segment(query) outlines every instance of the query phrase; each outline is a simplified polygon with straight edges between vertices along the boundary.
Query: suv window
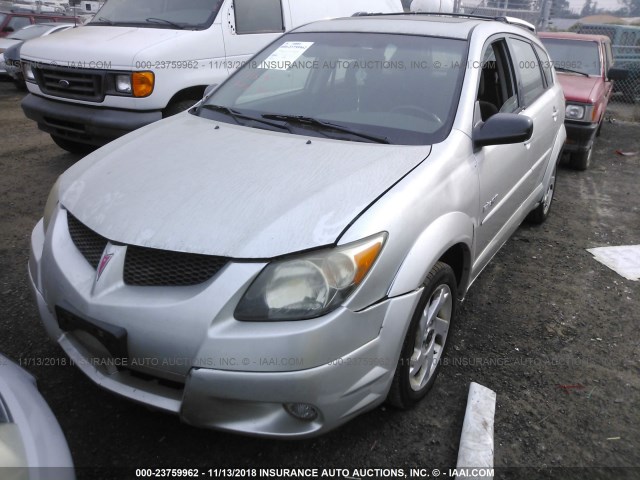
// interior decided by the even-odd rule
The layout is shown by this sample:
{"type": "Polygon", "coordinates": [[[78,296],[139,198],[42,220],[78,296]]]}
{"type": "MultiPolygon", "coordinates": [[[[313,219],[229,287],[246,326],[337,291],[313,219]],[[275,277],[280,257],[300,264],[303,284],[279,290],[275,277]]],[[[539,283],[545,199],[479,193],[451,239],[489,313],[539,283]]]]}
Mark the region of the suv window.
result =
{"type": "Polygon", "coordinates": [[[533,49],[532,45],[524,41],[513,38],[511,44],[514,56],[514,62],[520,77],[520,88],[525,107],[530,105],[545,91],[542,74],[538,60],[533,49]]]}
{"type": "Polygon", "coordinates": [[[477,99],[479,103],[481,118],[484,121],[494,114],[499,112],[506,113],[512,113],[518,108],[518,104],[515,86],[513,79],[513,70],[506,54],[506,46],[504,40],[500,40],[493,43],[487,47],[483,55],[477,99]]]}
{"type": "Polygon", "coordinates": [[[234,4],[236,31],[239,34],[278,33],[284,32],[284,27],[281,0],[234,0],[234,4]]]}

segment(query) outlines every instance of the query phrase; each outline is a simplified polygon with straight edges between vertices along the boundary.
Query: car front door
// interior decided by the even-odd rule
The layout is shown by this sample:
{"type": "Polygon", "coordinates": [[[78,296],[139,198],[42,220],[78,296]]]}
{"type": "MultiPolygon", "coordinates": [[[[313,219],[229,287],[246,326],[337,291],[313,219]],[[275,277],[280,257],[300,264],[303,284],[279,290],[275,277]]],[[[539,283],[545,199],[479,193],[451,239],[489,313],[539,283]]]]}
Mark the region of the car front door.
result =
{"type": "MultiPolygon", "coordinates": [[[[531,168],[530,153],[530,142],[511,144],[486,146],[475,151],[478,171],[480,191],[477,234],[475,247],[476,259],[473,269],[477,273],[485,266],[513,231],[514,215],[523,201],[525,196],[521,183],[531,168]]],[[[511,58],[505,38],[495,38],[485,47],[479,80],[476,107],[476,119],[478,123],[485,121],[497,113],[519,113],[521,109],[514,64],[511,58]]]]}

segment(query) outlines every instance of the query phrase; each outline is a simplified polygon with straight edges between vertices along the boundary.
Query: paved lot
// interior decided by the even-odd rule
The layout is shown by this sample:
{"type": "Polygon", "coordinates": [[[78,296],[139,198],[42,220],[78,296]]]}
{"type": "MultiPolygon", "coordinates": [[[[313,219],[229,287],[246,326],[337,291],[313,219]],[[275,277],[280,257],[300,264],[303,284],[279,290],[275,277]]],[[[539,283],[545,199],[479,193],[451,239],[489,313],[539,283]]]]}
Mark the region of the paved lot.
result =
{"type": "Polygon", "coordinates": [[[497,391],[495,466],[519,468],[500,471],[498,478],[640,478],[640,334],[640,283],[627,281],[592,259],[586,247],[640,244],[640,156],[621,157],[614,150],[640,151],[640,125],[606,124],[599,139],[593,168],[586,172],[560,170],[557,195],[549,222],[540,228],[522,226],[477,281],[462,309],[439,380],[426,400],[412,412],[400,412],[385,406],[362,416],[337,431],[315,440],[288,442],[247,438],[184,426],[176,418],[127,402],[99,389],[74,368],[62,365],[65,356],[44,334],[28,289],[26,270],[30,230],[41,216],[49,189],[58,175],[79,159],[57,148],[49,138],[24,118],[18,104],[22,96],[8,83],[0,83],[0,350],[37,376],[41,391],[57,415],[71,447],[80,480],[98,478],[133,478],[137,467],[275,467],[362,468],[366,467],[447,469],[455,466],[469,382],[475,381],[497,391]],[[610,472],[556,469],[560,467],[639,467],[610,472]]]}

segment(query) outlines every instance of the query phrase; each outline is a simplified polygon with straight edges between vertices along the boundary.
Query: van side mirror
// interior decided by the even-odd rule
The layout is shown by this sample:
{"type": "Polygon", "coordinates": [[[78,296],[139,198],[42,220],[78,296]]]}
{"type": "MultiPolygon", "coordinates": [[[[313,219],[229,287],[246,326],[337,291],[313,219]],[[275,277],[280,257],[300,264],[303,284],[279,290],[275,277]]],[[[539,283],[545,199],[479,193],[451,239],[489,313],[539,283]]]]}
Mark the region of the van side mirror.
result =
{"type": "Polygon", "coordinates": [[[629,70],[625,69],[613,67],[608,70],[607,75],[607,76],[609,80],[618,81],[625,80],[627,79],[629,75],[629,70]]]}
{"type": "Polygon", "coordinates": [[[474,128],[473,133],[473,139],[474,147],[478,148],[491,145],[509,144],[525,142],[531,138],[533,130],[533,121],[527,116],[510,113],[497,113],[490,117],[482,124],[474,128]]]}

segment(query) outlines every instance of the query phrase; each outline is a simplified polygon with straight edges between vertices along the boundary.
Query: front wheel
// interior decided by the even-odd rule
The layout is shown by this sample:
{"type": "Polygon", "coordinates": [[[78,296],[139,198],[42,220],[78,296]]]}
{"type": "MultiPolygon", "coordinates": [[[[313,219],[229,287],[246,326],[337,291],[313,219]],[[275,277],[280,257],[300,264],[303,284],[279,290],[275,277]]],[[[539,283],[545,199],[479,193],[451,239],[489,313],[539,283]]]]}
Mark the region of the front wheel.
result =
{"type": "Polygon", "coordinates": [[[587,151],[573,152],[571,155],[570,166],[574,169],[582,171],[586,170],[590,167],[591,163],[592,156],[593,150],[593,145],[587,151]]]}
{"type": "Polygon", "coordinates": [[[407,409],[413,406],[426,395],[433,385],[439,370],[446,343],[456,311],[457,293],[456,277],[451,267],[439,261],[430,272],[424,284],[424,291],[415,311],[404,342],[387,401],[398,408],[407,409]]]}

